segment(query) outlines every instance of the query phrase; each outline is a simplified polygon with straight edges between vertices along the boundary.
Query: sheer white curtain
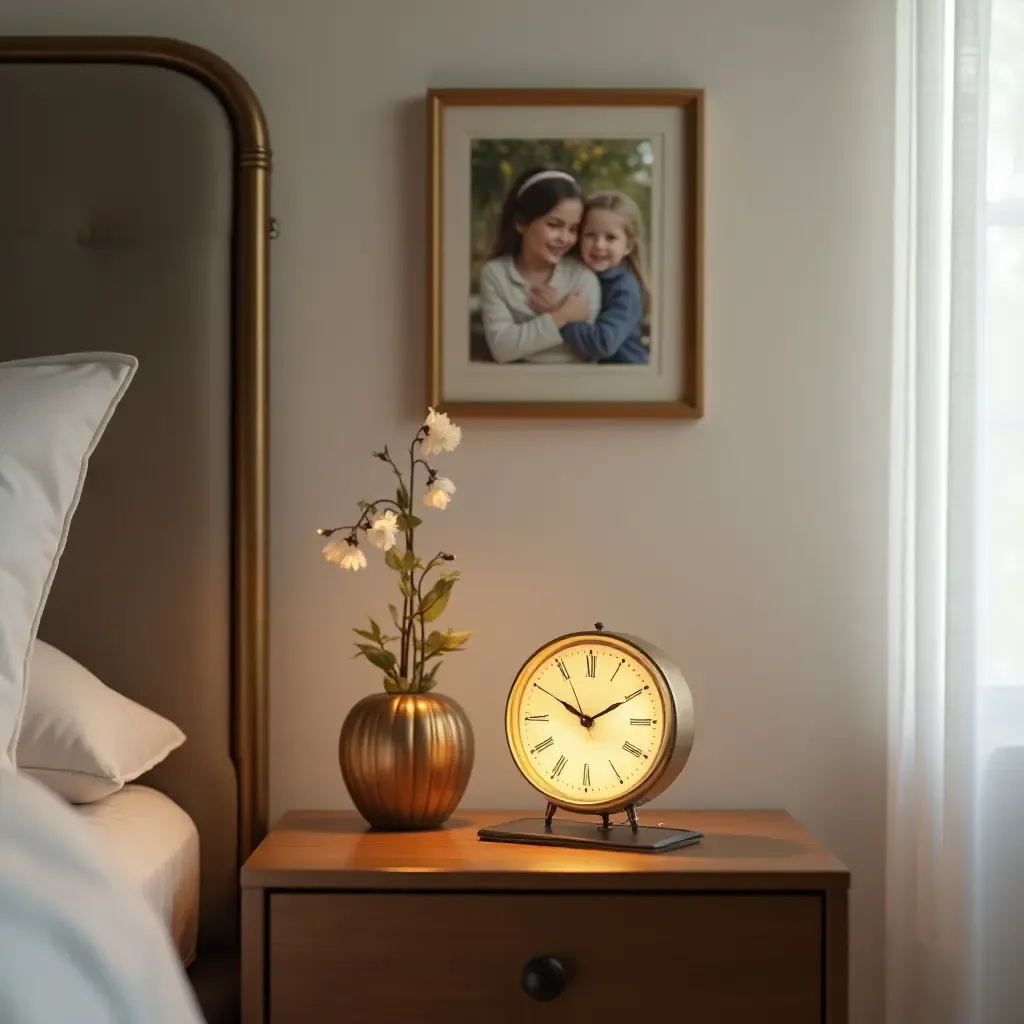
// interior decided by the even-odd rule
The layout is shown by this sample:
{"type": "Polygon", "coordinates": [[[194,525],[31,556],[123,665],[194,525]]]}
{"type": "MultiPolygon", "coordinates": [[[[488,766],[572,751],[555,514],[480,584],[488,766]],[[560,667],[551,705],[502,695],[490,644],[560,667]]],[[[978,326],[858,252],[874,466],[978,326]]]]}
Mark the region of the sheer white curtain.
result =
{"type": "Polygon", "coordinates": [[[896,280],[891,529],[889,836],[887,887],[887,1024],[1020,1024],[1024,1019],[1024,0],[899,0],[896,220],[896,280]]]}

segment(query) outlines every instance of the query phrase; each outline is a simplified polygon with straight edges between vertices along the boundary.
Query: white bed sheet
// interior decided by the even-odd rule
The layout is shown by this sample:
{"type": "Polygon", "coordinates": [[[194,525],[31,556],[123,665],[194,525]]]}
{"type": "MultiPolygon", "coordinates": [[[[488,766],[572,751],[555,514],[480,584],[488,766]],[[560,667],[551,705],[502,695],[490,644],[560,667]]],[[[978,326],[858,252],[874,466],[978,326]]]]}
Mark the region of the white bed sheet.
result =
{"type": "Polygon", "coordinates": [[[195,824],[187,813],[163,793],[145,785],[129,784],[119,791],[91,804],[75,805],[74,809],[109,857],[117,873],[140,891],[165,924],[184,964],[188,965],[195,956],[199,917],[199,835],[195,824]]]}
{"type": "Polygon", "coordinates": [[[203,1016],[166,929],[140,892],[124,882],[68,804],[29,775],[0,768],[0,1020],[5,1024],[112,1024],[202,1024],[203,1016]]]}

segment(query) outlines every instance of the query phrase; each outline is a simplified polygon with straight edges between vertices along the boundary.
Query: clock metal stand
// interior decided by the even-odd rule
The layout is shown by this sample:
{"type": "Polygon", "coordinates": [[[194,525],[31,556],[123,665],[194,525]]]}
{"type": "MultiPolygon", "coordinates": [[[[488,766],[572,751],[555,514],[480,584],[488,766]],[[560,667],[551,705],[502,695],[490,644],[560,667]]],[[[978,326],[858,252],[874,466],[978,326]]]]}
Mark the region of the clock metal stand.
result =
{"type": "MultiPolygon", "coordinates": [[[[575,814],[600,814],[601,824],[563,817],[555,821],[555,815],[562,805],[548,800],[543,818],[523,818],[479,829],[478,837],[485,841],[640,852],[660,852],[694,844],[704,838],[700,831],[654,826],[640,825],[636,807],[645,798],[606,809],[590,811],[581,806],[570,808],[575,814]],[[626,814],[627,822],[615,825],[609,816],[622,811],[626,814]]],[[[658,672],[667,689],[670,705],[678,726],[686,725],[677,732],[685,741],[677,740],[677,749],[681,752],[661,774],[659,789],[663,789],[682,768],[692,742],[692,706],[688,689],[682,675],[664,654],[637,638],[619,634],[605,634],[603,623],[595,624],[594,638],[611,635],[654,657],[658,672]],[[688,709],[684,722],[678,719],[682,708],[688,709]]],[[[517,679],[517,683],[529,664],[529,660],[517,679]]],[[[637,796],[650,798],[646,793],[637,796]]]]}
{"type": "Polygon", "coordinates": [[[699,842],[704,837],[700,831],[640,825],[636,809],[633,805],[626,806],[627,823],[615,824],[610,822],[610,813],[601,813],[601,823],[597,824],[563,818],[554,821],[557,805],[549,802],[543,818],[522,818],[499,825],[481,828],[478,832],[479,838],[486,841],[582,848],[598,848],[617,851],[656,852],[679,848],[699,842]]]}

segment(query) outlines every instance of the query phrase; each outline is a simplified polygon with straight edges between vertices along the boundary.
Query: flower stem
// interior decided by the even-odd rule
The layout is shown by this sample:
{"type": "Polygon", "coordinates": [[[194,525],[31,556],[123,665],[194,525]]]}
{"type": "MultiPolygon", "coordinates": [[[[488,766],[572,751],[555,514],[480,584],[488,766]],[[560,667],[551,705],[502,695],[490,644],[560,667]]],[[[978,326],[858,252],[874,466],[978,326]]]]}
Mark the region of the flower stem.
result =
{"type": "Polygon", "coordinates": [[[419,610],[420,637],[419,660],[416,671],[416,676],[419,681],[419,685],[422,685],[426,657],[425,646],[425,620],[423,608],[423,601],[422,588],[425,577],[435,563],[436,559],[432,559],[423,569],[416,587],[419,610]]]}
{"type": "MultiPolygon", "coordinates": [[[[414,639],[416,604],[416,590],[414,584],[414,567],[401,573],[410,595],[404,597],[403,612],[401,667],[401,675],[415,685],[419,685],[416,681],[416,665],[412,665],[413,675],[409,676],[410,662],[410,646],[412,646],[413,662],[415,662],[415,648],[414,639]]],[[[416,447],[425,429],[421,426],[410,444],[409,451],[410,466],[409,485],[405,492],[409,507],[402,511],[406,513],[405,550],[407,555],[414,554],[414,527],[410,524],[412,496],[415,487],[416,447]]],[[[390,463],[404,490],[404,482],[401,472],[388,455],[386,460],[390,463]]]]}
{"type": "Polygon", "coordinates": [[[336,533],[343,531],[353,536],[359,529],[365,529],[371,509],[383,505],[390,505],[401,512],[402,508],[398,503],[391,499],[381,499],[368,503],[356,524],[350,525],[319,529],[318,533],[322,536],[329,537],[336,533]]]}

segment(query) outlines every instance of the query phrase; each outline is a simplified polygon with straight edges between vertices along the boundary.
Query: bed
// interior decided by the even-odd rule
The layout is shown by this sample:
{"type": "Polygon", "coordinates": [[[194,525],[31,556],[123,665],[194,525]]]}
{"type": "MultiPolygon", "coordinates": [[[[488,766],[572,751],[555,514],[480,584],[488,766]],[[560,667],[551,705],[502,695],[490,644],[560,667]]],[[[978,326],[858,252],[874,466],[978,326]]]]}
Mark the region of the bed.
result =
{"type": "Polygon", "coordinates": [[[190,967],[195,961],[198,947],[200,856],[199,831],[194,821],[183,808],[161,791],[140,783],[129,783],[119,791],[94,802],[75,806],[75,811],[115,866],[118,874],[141,892],[166,927],[183,965],[190,967]]]}
{"type": "Polygon", "coordinates": [[[239,72],[209,53],[177,41],[146,38],[0,38],[0,119],[4,139],[0,181],[0,362],[56,352],[102,350],[137,356],[138,372],[90,462],[87,480],[45,609],[38,636],[66,652],[111,687],[178,724],[188,739],[179,749],[112,798],[80,808],[78,813],[167,922],[209,1022],[238,1018],[239,865],[267,831],[266,681],[267,384],[269,142],[261,107],[239,72]]]}

